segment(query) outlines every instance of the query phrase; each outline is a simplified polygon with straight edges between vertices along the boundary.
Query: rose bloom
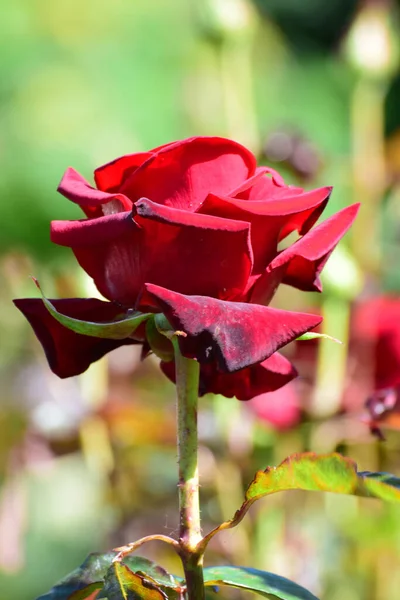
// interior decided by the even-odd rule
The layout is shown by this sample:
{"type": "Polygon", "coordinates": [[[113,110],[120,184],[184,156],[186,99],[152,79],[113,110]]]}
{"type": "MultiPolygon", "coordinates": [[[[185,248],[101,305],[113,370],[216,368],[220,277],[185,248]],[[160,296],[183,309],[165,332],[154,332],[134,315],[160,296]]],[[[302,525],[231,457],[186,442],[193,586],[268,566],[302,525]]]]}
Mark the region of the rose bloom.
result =
{"type": "MultiPolygon", "coordinates": [[[[71,248],[81,266],[94,281],[99,291],[109,302],[93,299],[65,299],[52,301],[57,310],[64,315],[99,323],[111,320],[133,309],[145,312],[164,313],[173,328],[186,334],[178,337],[182,355],[198,360],[201,366],[199,394],[213,392],[244,400],[279,388],[296,376],[296,369],[277,350],[320,323],[319,316],[273,309],[267,306],[281,282],[305,291],[321,291],[320,273],[330,254],[356,216],[358,205],[347,207],[317,226],[313,227],[327,204],[332,188],[324,187],[309,191],[286,185],[278,173],[266,167],[257,167],[254,155],[239,143],[218,137],[196,137],[161,146],[150,151],[123,156],[95,170],[95,188],[72,168],[67,170],[57,191],[81,207],[87,218],[80,220],[51,222],[52,242],[71,248]],[[277,245],[293,232],[298,232],[299,240],[280,252],[277,245]]],[[[14,302],[29,321],[45,350],[51,368],[60,378],[77,375],[106,353],[120,345],[142,342],[145,355],[151,347],[143,327],[123,340],[89,337],[70,331],[52,317],[40,299],[21,299],[14,302]]],[[[174,381],[174,363],[163,361],[160,368],[174,381]]]]}

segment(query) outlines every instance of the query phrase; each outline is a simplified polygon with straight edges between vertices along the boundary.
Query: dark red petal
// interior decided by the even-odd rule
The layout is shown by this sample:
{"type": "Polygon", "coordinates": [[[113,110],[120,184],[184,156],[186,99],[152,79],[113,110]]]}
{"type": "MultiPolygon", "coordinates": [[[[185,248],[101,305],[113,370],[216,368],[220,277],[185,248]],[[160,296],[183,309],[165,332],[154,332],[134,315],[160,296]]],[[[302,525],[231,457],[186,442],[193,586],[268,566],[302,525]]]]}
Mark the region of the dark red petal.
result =
{"type": "Polygon", "coordinates": [[[257,303],[268,303],[272,297],[278,285],[282,282],[305,291],[321,291],[321,284],[319,276],[330,255],[340,240],[349,229],[356,216],[360,206],[359,204],[354,204],[340,211],[310,231],[299,240],[283,251],[271,262],[266,271],[255,284],[251,297],[251,301],[257,303]]]}
{"type": "Polygon", "coordinates": [[[80,205],[85,214],[89,217],[103,216],[102,206],[114,201],[112,212],[119,212],[132,209],[132,203],[125,195],[118,193],[109,193],[95,189],[76,171],[70,166],[66,171],[58,187],[58,191],[64,196],[70,200],[80,205]]]}
{"type": "MultiPolygon", "coordinates": [[[[57,375],[62,378],[78,375],[83,372],[93,363],[112,350],[120,346],[134,343],[132,339],[114,340],[86,336],[78,334],[66,328],[51,316],[41,299],[18,299],[13,302],[27,319],[32,327],[44,350],[51,370],[57,375]]],[[[70,317],[97,322],[104,322],[109,321],[121,314],[121,309],[114,304],[91,298],[87,299],[72,298],[74,299],[50,300],[59,312],[70,317]]]]}
{"type": "Polygon", "coordinates": [[[237,188],[229,193],[229,196],[234,196],[239,199],[253,200],[256,201],[261,200],[265,201],[276,200],[282,197],[287,198],[293,195],[301,195],[305,190],[294,186],[287,186],[280,175],[275,170],[268,167],[259,167],[256,171],[255,175],[246,180],[237,188]],[[269,173],[272,177],[264,176],[269,173]]]}
{"type": "MultiPolygon", "coordinates": [[[[223,373],[219,371],[214,363],[201,366],[200,377],[199,395],[202,396],[208,393],[220,394],[226,397],[235,397],[240,400],[248,400],[263,393],[270,392],[275,390],[283,386],[297,376],[297,371],[286,358],[278,353],[275,353],[264,361],[259,364],[242,369],[234,373],[223,373]]],[[[161,368],[171,381],[175,382],[175,367],[174,362],[168,363],[161,362],[161,368]]]]}
{"type": "Polygon", "coordinates": [[[148,159],[152,156],[152,152],[143,152],[123,156],[112,161],[96,169],[94,173],[95,182],[99,190],[102,190],[108,192],[118,192],[121,186],[129,176],[148,159]]]}
{"type": "Polygon", "coordinates": [[[241,183],[255,172],[256,164],[254,155],[248,150],[239,144],[227,139],[215,137],[197,137],[166,145],[158,150],[129,177],[119,191],[133,200],[143,197],[147,197],[157,203],[164,204],[189,211],[194,211],[210,192],[225,194],[241,183]]]}
{"type": "Polygon", "coordinates": [[[244,200],[218,196],[210,193],[198,210],[202,213],[230,219],[245,221],[251,223],[251,239],[254,256],[253,274],[257,274],[263,271],[275,256],[277,252],[277,245],[280,240],[293,231],[297,230],[301,235],[305,234],[316,222],[327,204],[331,191],[330,187],[316,189],[299,195],[266,202],[244,200]]]}
{"type": "Polygon", "coordinates": [[[187,337],[179,336],[179,345],[184,356],[197,359],[201,363],[217,362],[220,371],[233,372],[263,361],[270,356],[278,349],[319,324],[323,319],[319,316],[292,312],[251,304],[224,301],[202,296],[185,296],[151,284],[146,284],[147,292],[175,329],[185,333],[187,337]]]}
{"type": "Polygon", "coordinates": [[[252,267],[252,257],[248,224],[179,210],[157,204],[142,198],[135,206],[137,213],[133,221],[131,213],[122,213],[87,221],[57,221],[52,223],[51,237],[54,242],[72,248],[80,264],[94,280],[100,292],[107,298],[128,306],[134,306],[145,282],[155,283],[184,293],[193,294],[199,293],[224,298],[236,295],[246,286],[252,267]]]}
{"type": "Polygon", "coordinates": [[[95,219],[66,221],[51,221],[51,241],[62,246],[73,247],[86,247],[113,241],[127,234],[131,234],[138,227],[133,220],[131,211],[114,214],[95,219]]]}

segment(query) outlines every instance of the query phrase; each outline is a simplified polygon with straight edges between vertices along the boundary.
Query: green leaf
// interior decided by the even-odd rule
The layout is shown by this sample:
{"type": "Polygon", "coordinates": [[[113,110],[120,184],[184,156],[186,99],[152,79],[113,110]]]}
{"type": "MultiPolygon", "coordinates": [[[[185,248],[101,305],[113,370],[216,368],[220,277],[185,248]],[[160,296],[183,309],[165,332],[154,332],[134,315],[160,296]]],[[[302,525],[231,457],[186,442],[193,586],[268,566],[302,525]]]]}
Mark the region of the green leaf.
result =
{"type": "Polygon", "coordinates": [[[280,576],[270,573],[251,568],[227,566],[204,568],[204,578],[206,586],[212,586],[225,585],[252,591],[269,599],[274,600],[278,599],[283,600],[318,600],[311,592],[291,581],[280,576]]]}
{"type": "Polygon", "coordinates": [[[75,592],[67,598],[69,600],[96,600],[100,591],[103,587],[103,582],[98,582],[91,584],[82,589],[75,592]]]}
{"type": "Polygon", "coordinates": [[[118,562],[114,562],[111,566],[108,571],[105,578],[105,583],[103,593],[107,596],[108,600],[166,600],[167,596],[154,582],[140,574],[134,572],[127,566],[118,562]]]}
{"type": "Polygon", "coordinates": [[[47,594],[41,596],[36,600],[69,600],[71,595],[76,592],[83,590],[89,586],[94,584],[98,585],[102,582],[109,567],[116,554],[113,552],[102,554],[96,553],[90,554],[80,566],[64,578],[51,589],[47,594]]]}
{"type": "Polygon", "coordinates": [[[400,502],[400,479],[387,473],[358,472],[356,463],[350,459],[337,453],[319,455],[309,452],[290,456],[277,467],[269,467],[264,471],[257,472],[246,493],[246,503],[252,502],[260,498],[280,491],[297,489],[302,490],[331,492],[336,493],[378,498],[390,502],[400,502]]]}
{"type": "Polygon", "coordinates": [[[38,282],[34,279],[36,285],[41,293],[44,304],[51,315],[61,324],[67,328],[77,333],[93,337],[112,339],[125,339],[135,331],[140,324],[153,316],[151,313],[144,313],[129,311],[121,314],[120,318],[116,320],[107,322],[99,323],[89,321],[85,321],[66,316],[58,312],[52,303],[44,296],[42,291],[38,282]]]}
{"type": "Polygon", "coordinates": [[[170,600],[176,600],[181,594],[182,579],[176,577],[169,573],[163,568],[155,563],[145,558],[136,556],[129,556],[124,558],[122,562],[130,568],[133,572],[143,576],[156,585],[167,595],[170,600]]]}
{"type": "MultiPolygon", "coordinates": [[[[47,594],[41,596],[36,600],[79,600],[97,598],[106,598],[106,594],[100,591],[104,584],[105,578],[118,552],[109,552],[102,554],[96,553],[90,554],[80,566],[54,586],[47,594]],[[85,594],[96,593],[96,589],[98,593],[94,596],[79,595],[79,593],[85,594]]],[[[155,582],[165,591],[169,598],[174,599],[177,595],[180,589],[180,582],[161,567],[148,559],[138,556],[129,556],[124,559],[123,563],[128,566],[132,572],[144,573],[146,577],[155,582]]]]}
{"type": "Polygon", "coordinates": [[[312,332],[307,332],[297,338],[296,337],[296,341],[306,341],[320,338],[329,340],[339,344],[343,343],[338,339],[331,336],[327,334],[312,332]]]}

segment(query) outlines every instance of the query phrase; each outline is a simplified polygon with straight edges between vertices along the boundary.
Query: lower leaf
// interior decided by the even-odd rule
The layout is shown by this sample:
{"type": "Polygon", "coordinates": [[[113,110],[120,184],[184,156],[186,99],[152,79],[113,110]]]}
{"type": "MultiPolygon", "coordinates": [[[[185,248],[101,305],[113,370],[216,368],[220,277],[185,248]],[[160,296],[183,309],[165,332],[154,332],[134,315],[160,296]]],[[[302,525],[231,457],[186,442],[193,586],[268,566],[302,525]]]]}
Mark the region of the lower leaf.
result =
{"type": "MultiPolygon", "coordinates": [[[[117,552],[109,552],[104,554],[96,553],[90,554],[80,566],[55,585],[48,593],[41,596],[35,600],[100,600],[100,598],[108,598],[104,585],[105,580],[110,581],[110,572],[115,572],[115,566],[113,562],[116,556],[117,552]]],[[[153,582],[154,587],[161,588],[161,596],[156,594],[151,596],[151,600],[165,600],[166,595],[171,600],[175,600],[179,597],[181,582],[158,565],[143,557],[137,556],[129,556],[124,559],[124,564],[118,566],[118,573],[122,573],[122,583],[124,580],[123,575],[125,569],[130,573],[138,572],[138,578],[134,578],[140,592],[142,580],[149,580],[150,586],[153,582]]],[[[120,595],[113,597],[119,599],[124,597],[119,590],[120,595]]]]}
{"type": "Polygon", "coordinates": [[[106,596],[108,600],[167,600],[167,595],[156,585],[151,581],[147,579],[142,575],[133,572],[125,565],[115,561],[110,567],[106,575],[102,596],[106,596]]]}
{"type": "Polygon", "coordinates": [[[98,596],[100,591],[103,587],[103,582],[96,582],[89,585],[82,589],[75,592],[69,596],[68,600],[95,600],[98,596]]]}
{"type": "Polygon", "coordinates": [[[248,590],[263,596],[271,600],[319,600],[311,592],[291,581],[278,575],[251,568],[227,566],[204,568],[204,580],[206,586],[216,586],[223,585],[248,590]]]}

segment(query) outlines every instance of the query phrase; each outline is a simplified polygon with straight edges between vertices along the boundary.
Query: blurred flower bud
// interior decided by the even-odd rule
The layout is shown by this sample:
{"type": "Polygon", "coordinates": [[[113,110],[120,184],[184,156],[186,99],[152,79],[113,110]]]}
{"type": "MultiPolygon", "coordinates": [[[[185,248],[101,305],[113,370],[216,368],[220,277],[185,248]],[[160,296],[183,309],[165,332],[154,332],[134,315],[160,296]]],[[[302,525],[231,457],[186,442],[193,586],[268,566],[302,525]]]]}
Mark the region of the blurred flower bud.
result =
{"type": "Polygon", "coordinates": [[[315,145],[304,136],[302,134],[288,128],[283,128],[271,133],[266,140],[263,150],[263,155],[268,162],[281,162],[288,168],[298,177],[306,181],[312,180],[318,173],[322,166],[322,159],[315,145]]]}
{"type": "Polygon", "coordinates": [[[227,37],[236,36],[248,33],[252,28],[255,14],[253,8],[248,0],[203,0],[203,2],[194,2],[194,8],[196,17],[199,27],[204,35],[214,41],[220,42],[227,37]]]}
{"type": "Polygon", "coordinates": [[[364,284],[364,280],[362,272],[352,256],[346,248],[341,245],[336,250],[330,257],[325,267],[322,278],[325,291],[345,299],[352,300],[361,293],[364,284]]]}
{"type": "Polygon", "coordinates": [[[399,47],[397,22],[395,24],[390,4],[386,1],[370,0],[361,7],[347,34],[344,47],[349,62],[358,70],[367,76],[375,78],[383,78],[388,77],[396,70],[399,60],[399,47]]]}

